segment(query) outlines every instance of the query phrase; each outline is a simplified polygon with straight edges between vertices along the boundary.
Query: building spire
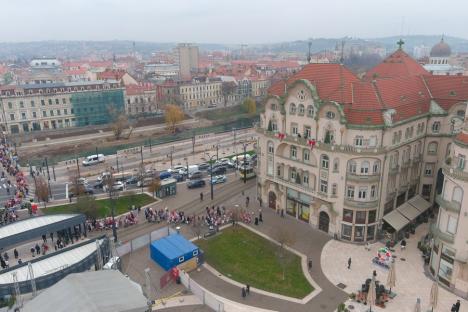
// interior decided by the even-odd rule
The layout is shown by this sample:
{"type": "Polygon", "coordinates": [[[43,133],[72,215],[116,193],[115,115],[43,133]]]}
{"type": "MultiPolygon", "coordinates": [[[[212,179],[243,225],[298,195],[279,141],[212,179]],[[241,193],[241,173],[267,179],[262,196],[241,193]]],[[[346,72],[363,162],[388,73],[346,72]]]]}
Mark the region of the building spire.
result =
{"type": "Polygon", "coordinates": [[[405,42],[400,38],[400,39],[397,43],[398,47],[399,45],[399,50],[402,50],[402,46],[403,46],[405,42]]]}
{"type": "Polygon", "coordinates": [[[312,43],[310,40],[308,43],[308,52],[307,61],[310,65],[311,59],[311,47],[312,43]]]}

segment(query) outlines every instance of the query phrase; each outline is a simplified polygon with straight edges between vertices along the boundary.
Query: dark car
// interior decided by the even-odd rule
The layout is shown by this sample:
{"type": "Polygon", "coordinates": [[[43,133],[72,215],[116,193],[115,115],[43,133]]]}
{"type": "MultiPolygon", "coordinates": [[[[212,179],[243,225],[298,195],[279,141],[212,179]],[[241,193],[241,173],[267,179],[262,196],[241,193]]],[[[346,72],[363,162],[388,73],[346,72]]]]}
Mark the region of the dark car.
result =
{"type": "MultiPolygon", "coordinates": [[[[94,188],[87,184],[84,185],[78,185],[80,194],[94,195],[94,188]]],[[[76,196],[75,188],[76,187],[72,186],[69,191],[69,196],[70,198],[76,196]]]]}
{"type": "Polygon", "coordinates": [[[213,167],[212,173],[211,170],[208,170],[208,172],[213,174],[214,175],[221,175],[226,173],[226,167],[224,166],[216,166],[218,167],[213,167]]]}
{"type": "Polygon", "coordinates": [[[131,177],[127,179],[126,179],[125,183],[128,185],[133,184],[137,184],[138,180],[139,181],[138,177],[133,176],[131,177]]]}
{"type": "Polygon", "coordinates": [[[198,169],[201,170],[206,170],[210,168],[210,165],[207,163],[202,163],[198,165],[198,169]]]}
{"type": "Polygon", "coordinates": [[[190,189],[193,188],[204,187],[206,184],[204,180],[198,179],[200,180],[194,180],[190,181],[187,183],[187,187],[190,189]]]}
{"type": "Polygon", "coordinates": [[[176,179],[178,181],[176,182],[181,182],[185,180],[185,176],[179,173],[174,173],[173,175],[172,173],[172,178],[176,179]]]}
{"type": "Polygon", "coordinates": [[[161,171],[159,174],[159,179],[162,180],[167,179],[165,178],[170,178],[172,176],[170,172],[165,171],[161,171]]]}
{"type": "Polygon", "coordinates": [[[102,189],[104,185],[103,181],[101,180],[97,180],[99,181],[96,181],[93,185],[94,188],[98,189],[102,189]]]}

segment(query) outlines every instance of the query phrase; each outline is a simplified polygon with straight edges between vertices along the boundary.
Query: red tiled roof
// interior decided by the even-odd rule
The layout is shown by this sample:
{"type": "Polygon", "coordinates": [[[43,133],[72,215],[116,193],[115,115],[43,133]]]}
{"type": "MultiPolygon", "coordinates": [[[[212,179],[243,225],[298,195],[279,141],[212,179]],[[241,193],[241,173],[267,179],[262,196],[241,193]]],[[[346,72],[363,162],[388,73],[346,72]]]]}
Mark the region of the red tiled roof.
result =
{"type": "Polygon", "coordinates": [[[374,84],[367,82],[357,82],[352,84],[352,104],[345,107],[344,112],[349,123],[354,124],[359,124],[366,125],[364,124],[378,125],[383,124],[382,112],[384,107],[383,107],[374,84]]]}
{"type": "Polygon", "coordinates": [[[272,95],[281,96],[285,93],[285,89],[286,81],[282,80],[280,80],[273,84],[272,84],[268,90],[268,93],[272,95]]]}
{"type": "Polygon", "coordinates": [[[64,70],[64,74],[68,76],[77,75],[82,75],[86,73],[87,71],[87,69],[85,68],[79,68],[81,69],[69,70],[64,70]]]}
{"type": "Polygon", "coordinates": [[[126,73],[126,71],[122,70],[107,70],[103,72],[97,74],[98,79],[104,80],[107,79],[113,79],[118,80],[122,78],[126,73]]]}
{"type": "Polygon", "coordinates": [[[416,61],[401,49],[398,49],[393,53],[386,58],[379,64],[374,67],[367,72],[364,79],[370,80],[375,79],[395,77],[429,75],[429,73],[416,61]]]}
{"type": "Polygon", "coordinates": [[[151,84],[138,85],[132,84],[134,85],[130,85],[126,86],[126,94],[129,95],[135,95],[144,94],[145,91],[148,91],[155,90],[153,85],[151,84]]]}
{"type": "Polygon", "coordinates": [[[426,76],[423,78],[427,85],[432,95],[435,100],[444,110],[448,110],[455,104],[464,101],[468,100],[468,77],[464,76],[437,76],[426,76]]]}

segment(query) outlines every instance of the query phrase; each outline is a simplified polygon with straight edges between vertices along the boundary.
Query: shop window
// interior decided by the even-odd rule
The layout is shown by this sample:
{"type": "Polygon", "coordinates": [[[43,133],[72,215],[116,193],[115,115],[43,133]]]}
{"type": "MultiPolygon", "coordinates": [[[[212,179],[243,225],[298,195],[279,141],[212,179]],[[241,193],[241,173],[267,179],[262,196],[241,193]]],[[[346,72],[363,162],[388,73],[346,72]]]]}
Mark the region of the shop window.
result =
{"type": "Polygon", "coordinates": [[[365,226],[355,226],[354,239],[354,241],[358,242],[360,241],[364,241],[364,232],[365,226]]]}
{"type": "Polygon", "coordinates": [[[341,233],[342,239],[347,240],[351,240],[352,230],[352,226],[350,225],[342,224],[342,229],[341,233]]]}
{"type": "Polygon", "coordinates": [[[374,240],[375,236],[375,229],[376,229],[375,225],[372,225],[367,227],[367,237],[366,239],[367,241],[374,240]]]}
{"type": "Polygon", "coordinates": [[[371,224],[369,223],[374,223],[376,220],[376,210],[371,210],[370,212],[369,210],[368,217],[368,223],[371,224]]]}
{"type": "Polygon", "coordinates": [[[344,209],[343,212],[343,221],[351,223],[353,222],[353,211],[348,209],[344,209]]]}
{"type": "Polygon", "coordinates": [[[365,224],[366,222],[366,211],[356,211],[356,215],[355,224],[365,224]]]}

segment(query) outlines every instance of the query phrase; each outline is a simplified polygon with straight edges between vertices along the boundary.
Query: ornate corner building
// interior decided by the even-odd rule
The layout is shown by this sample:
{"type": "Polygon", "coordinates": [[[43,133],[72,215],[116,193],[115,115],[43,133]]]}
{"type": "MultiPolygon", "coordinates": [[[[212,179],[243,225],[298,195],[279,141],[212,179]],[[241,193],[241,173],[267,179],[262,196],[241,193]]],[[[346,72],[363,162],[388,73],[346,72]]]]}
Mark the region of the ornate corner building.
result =
{"type": "Polygon", "coordinates": [[[437,223],[433,228],[437,238],[438,253],[433,258],[433,271],[439,271],[439,256],[445,245],[456,257],[462,249],[465,263],[468,258],[466,238],[461,219],[465,222],[468,211],[467,199],[463,202],[463,189],[467,189],[468,173],[464,167],[468,135],[462,131],[468,97],[468,77],[432,75],[400,48],[370,71],[361,79],[341,64],[309,64],[287,80],[276,83],[269,90],[265,111],[261,116],[257,131],[259,135],[258,148],[258,196],[271,208],[289,215],[340,239],[355,242],[375,241],[381,234],[397,240],[418,223],[426,221],[436,198],[441,207],[437,223]]]}

